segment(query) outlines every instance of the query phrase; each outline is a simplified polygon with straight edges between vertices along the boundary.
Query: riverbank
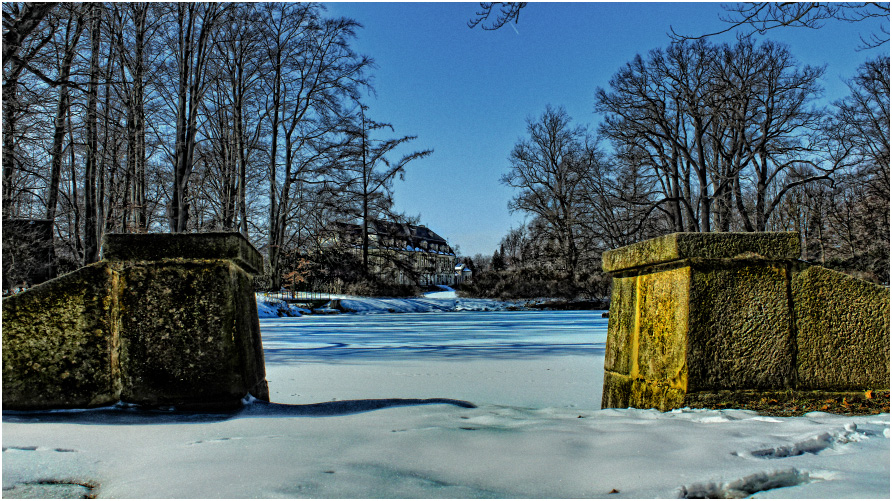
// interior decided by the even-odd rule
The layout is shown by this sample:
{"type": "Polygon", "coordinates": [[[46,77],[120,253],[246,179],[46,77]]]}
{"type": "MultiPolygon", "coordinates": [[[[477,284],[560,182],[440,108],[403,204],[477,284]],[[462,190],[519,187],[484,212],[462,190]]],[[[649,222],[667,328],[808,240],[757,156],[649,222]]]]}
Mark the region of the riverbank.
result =
{"type": "Polygon", "coordinates": [[[331,300],[321,308],[308,309],[269,297],[263,293],[256,293],[259,318],[292,317],[314,314],[336,314],[341,313],[358,314],[417,313],[455,311],[515,311],[532,310],[567,311],[606,310],[610,307],[607,300],[568,300],[549,298],[542,298],[534,300],[518,300],[506,301],[476,298],[469,298],[458,296],[455,290],[447,286],[438,286],[438,290],[430,291],[419,297],[395,298],[366,297],[334,294],[330,294],[331,300]]]}
{"type": "Polygon", "coordinates": [[[509,302],[485,299],[465,298],[457,297],[454,290],[446,286],[440,286],[439,290],[427,293],[421,297],[398,298],[366,297],[335,294],[330,295],[331,301],[323,307],[310,310],[268,296],[262,293],[255,294],[259,318],[292,317],[314,314],[333,314],[342,313],[367,315],[372,314],[440,312],[457,311],[510,311],[526,309],[523,302],[509,302]]]}

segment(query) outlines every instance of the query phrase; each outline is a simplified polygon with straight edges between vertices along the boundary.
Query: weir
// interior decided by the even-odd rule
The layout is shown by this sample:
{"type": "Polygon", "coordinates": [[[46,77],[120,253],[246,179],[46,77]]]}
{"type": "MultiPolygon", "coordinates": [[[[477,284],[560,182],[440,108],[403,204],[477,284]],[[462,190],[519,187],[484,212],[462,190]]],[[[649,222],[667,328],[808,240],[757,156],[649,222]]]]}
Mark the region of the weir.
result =
{"type": "Polygon", "coordinates": [[[605,358],[605,373],[602,407],[656,408],[664,411],[682,407],[743,407],[767,398],[780,401],[839,397],[872,390],[889,391],[889,342],[890,314],[889,289],[831,270],[799,261],[800,247],[798,233],[675,233],[603,253],[603,269],[614,277],[605,358]]]}
{"type": "Polygon", "coordinates": [[[109,234],[103,239],[101,261],[39,285],[2,301],[3,405],[5,409],[93,408],[122,402],[150,406],[171,406],[181,409],[212,409],[237,407],[247,394],[268,401],[262,345],[251,276],[263,269],[262,255],[239,233],[208,233],[200,234],[109,234]]]}

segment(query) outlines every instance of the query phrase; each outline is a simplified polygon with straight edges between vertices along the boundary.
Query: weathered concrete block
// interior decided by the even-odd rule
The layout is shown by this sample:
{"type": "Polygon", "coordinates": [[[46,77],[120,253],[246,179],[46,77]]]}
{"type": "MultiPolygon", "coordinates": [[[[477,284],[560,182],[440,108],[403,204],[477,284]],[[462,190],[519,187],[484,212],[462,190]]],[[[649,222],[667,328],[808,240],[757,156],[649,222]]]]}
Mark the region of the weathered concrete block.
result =
{"type": "Polygon", "coordinates": [[[611,298],[611,313],[608,325],[608,338],[605,351],[605,371],[631,377],[633,372],[631,352],[633,348],[632,344],[637,342],[636,322],[637,312],[637,277],[630,277],[624,278],[618,277],[613,279],[613,288],[611,298]]]}
{"type": "Polygon", "coordinates": [[[117,358],[118,328],[117,273],[104,263],[98,263],[34,287],[27,292],[3,299],[2,351],[3,369],[3,404],[5,408],[26,409],[100,406],[116,403],[120,390],[120,376],[117,358]]]}
{"type": "Polygon", "coordinates": [[[821,399],[821,391],[889,389],[889,290],[817,267],[805,268],[794,260],[800,252],[796,233],[721,233],[717,234],[673,234],[604,253],[604,269],[615,275],[605,359],[604,407],[653,407],[663,410],[690,405],[732,405],[783,393],[813,400],[821,399]]]}
{"type": "Polygon", "coordinates": [[[648,402],[654,399],[671,400],[679,396],[673,390],[684,390],[687,384],[688,374],[685,348],[687,344],[689,307],[687,291],[690,286],[691,272],[690,266],[638,276],[636,325],[637,343],[632,344],[633,401],[648,402]]]}
{"type": "Polygon", "coordinates": [[[890,380],[890,312],[889,289],[834,271],[819,267],[809,267],[793,275],[792,286],[794,310],[797,322],[798,370],[798,386],[803,389],[861,390],[867,388],[889,388],[890,380]]]}
{"type": "Polygon", "coordinates": [[[676,399],[684,395],[671,390],[685,387],[687,377],[684,347],[687,333],[687,296],[678,293],[689,276],[690,267],[615,279],[611,302],[612,312],[608,326],[608,338],[605,351],[605,380],[602,406],[619,407],[645,405],[657,398],[662,401],[676,399]]]}
{"type": "Polygon", "coordinates": [[[237,406],[247,392],[260,399],[268,399],[261,339],[250,273],[262,267],[262,258],[240,234],[204,234],[152,235],[108,235],[103,244],[103,261],[3,301],[4,407],[14,408],[88,407],[113,403],[119,400],[153,406],[175,406],[179,408],[216,408],[237,406]],[[40,373],[35,369],[47,366],[52,369],[40,373]],[[69,369],[76,360],[78,372],[69,369]]]}

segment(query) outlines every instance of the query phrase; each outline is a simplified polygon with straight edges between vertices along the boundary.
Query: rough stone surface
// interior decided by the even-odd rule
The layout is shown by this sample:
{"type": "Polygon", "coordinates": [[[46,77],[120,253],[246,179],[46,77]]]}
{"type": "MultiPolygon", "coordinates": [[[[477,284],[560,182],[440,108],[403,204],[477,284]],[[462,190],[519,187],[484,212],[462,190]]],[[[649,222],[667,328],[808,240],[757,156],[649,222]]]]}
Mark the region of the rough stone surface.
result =
{"type": "Polygon", "coordinates": [[[804,389],[858,390],[872,388],[889,388],[890,333],[890,312],[889,289],[837,272],[820,267],[810,267],[794,275],[792,283],[795,315],[797,320],[798,368],[799,386],[804,389]]]}
{"type": "Polygon", "coordinates": [[[212,261],[158,262],[131,265],[122,270],[122,290],[120,302],[122,315],[121,355],[124,401],[141,404],[181,406],[235,402],[264,378],[262,362],[258,367],[253,343],[249,338],[259,338],[259,333],[251,329],[242,330],[240,303],[252,302],[253,297],[243,294],[251,291],[239,286],[241,270],[230,261],[212,261]]]}
{"type": "Polygon", "coordinates": [[[210,233],[184,234],[108,234],[104,237],[102,247],[102,260],[112,262],[118,261],[131,262],[169,260],[215,260],[222,259],[231,260],[250,273],[255,274],[263,271],[263,257],[240,233],[224,232],[212,232],[210,233]]]}
{"type": "Polygon", "coordinates": [[[120,391],[120,380],[117,359],[117,274],[104,263],[98,263],[34,287],[27,292],[3,299],[2,351],[3,369],[3,404],[5,408],[27,409],[101,406],[116,403],[120,391]]]}
{"type": "Polygon", "coordinates": [[[632,345],[633,377],[644,380],[650,385],[684,390],[687,384],[688,370],[686,363],[686,350],[689,320],[689,301],[687,292],[690,288],[691,272],[689,267],[638,276],[638,309],[637,342],[632,345]]]}
{"type": "Polygon", "coordinates": [[[615,279],[611,304],[616,306],[608,324],[608,338],[605,353],[605,391],[601,403],[606,407],[648,406],[671,407],[681,403],[687,378],[685,351],[688,320],[686,292],[691,268],[685,267],[641,276],[615,279]]]}
{"type": "Polygon", "coordinates": [[[807,408],[823,397],[845,401],[845,391],[889,390],[889,290],[821,267],[809,267],[793,260],[800,252],[796,233],[774,234],[674,234],[604,253],[604,268],[615,273],[606,351],[602,407],[652,407],[664,410],[685,406],[764,408],[773,404],[807,408]]]}
{"type": "Polygon", "coordinates": [[[605,349],[605,371],[612,372],[630,377],[632,373],[632,343],[636,342],[637,337],[636,326],[637,306],[636,302],[638,277],[629,277],[627,278],[614,278],[611,300],[611,313],[608,323],[608,336],[605,349]]]}
{"type": "Polygon", "coordinates": [[[602,257],[604,272],[614,273],[630,269],[656,265],[687,259],[715,259],[784,260],[798,259],[800,255],[799,237],[795,232],[747,233],[675,233],[637,243],[622,248],[604,252],[602,257]]]}
{"type": "Polygon", "coordinates": [[[205,234],[197,235],[128,235],[124,238],[111,237],[111,259],[81,269],[3,301],[3,405],[11,409],[100,406],[122,401],[153,406],[174,406],[178,408],[211,408],[236,407],[247,393],[268,401],[268,396],[259,324],[249,271],[256,250],[239,234],[205,234]],[[209,256],[219,249],[223,257],[212,260],[209,256]],[[180,249],[190,258],[172,257],[180,249]]]}
{"type": "Polygon", "coordinates": [[[784,263],[757,263],[739,262],[731,265],[711,266],[705,264],[694,267],[689,295],[691,314],[689,329],[688,357],[690,361],[688,391],[790,388],[794,380],[794,346],[791,334],[792,321],[787,292],[788,272],[784,263]]]}

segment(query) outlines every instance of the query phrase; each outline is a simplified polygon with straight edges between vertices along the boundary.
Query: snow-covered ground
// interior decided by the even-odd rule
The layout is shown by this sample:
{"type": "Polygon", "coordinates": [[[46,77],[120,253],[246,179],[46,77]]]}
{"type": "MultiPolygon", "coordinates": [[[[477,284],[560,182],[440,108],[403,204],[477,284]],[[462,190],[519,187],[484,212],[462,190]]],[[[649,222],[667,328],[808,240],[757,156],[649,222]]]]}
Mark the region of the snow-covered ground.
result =
{"type": "Polygon", "coordinates": [[[599,497],[622,498],[685,497],[888,498],[890,494],[889,414],[849,417],[818,413],[796,418],[774,418],[738,410],[681,410],[667,413],[632,409],[599,409],[607,322],[599,312],[437,311],[391,315],[309,315],[293,318],[263,318],[261,322],[272,403],[254,402],[231,414],[183,414],[118,408],[48,413],[3,413],[3,497],[97,494],[101,497],[156,498],[334,497],[338,498],[599,497]]]}

